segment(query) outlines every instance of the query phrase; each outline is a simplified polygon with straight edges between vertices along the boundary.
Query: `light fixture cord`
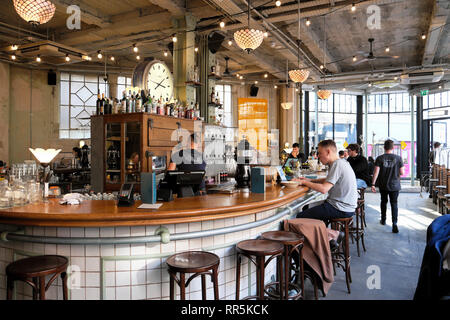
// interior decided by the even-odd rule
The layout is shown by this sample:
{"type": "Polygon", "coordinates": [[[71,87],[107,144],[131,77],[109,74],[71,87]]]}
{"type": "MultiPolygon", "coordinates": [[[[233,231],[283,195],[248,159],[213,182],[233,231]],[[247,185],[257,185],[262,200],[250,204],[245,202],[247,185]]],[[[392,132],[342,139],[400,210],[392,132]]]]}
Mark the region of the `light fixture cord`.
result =
{"type": "Polygon", "coordinates": [[[248,28],[250,31],[250,0],[248,0],[248,28]]]}
{"type": "MultiPolygon", "coordinates": [[[[324,17],[324,27],[323,25],[324,31],[324,57],[323,62],[324,70],[325,72],[326,65],[325,62],[326,64],[326,25],[325,14],[324,17]]],[[[326,75],[324,71],[324,84],[325,86],[325,81],[326,75]]]]}
{"type": "Polygon", "coordinates": [[[298,0],[298,44],[297,42],[298,50],[298,69],[300,70],[300,38],[300,27],[301,29],[300,22],[300,0],[298,0]]]}

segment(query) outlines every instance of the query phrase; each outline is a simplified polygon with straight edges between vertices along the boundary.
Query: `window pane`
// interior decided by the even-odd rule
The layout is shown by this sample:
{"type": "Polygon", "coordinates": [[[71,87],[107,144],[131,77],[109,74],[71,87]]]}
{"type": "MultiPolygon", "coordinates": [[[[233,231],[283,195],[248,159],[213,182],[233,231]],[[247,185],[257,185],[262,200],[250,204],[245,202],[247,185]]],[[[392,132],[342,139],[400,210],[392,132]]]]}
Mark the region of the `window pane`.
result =
{"type": "Polygon", "coordinates": [[[446,91],[448,92],[443,92],[442,95],[442,106],[448,106],[449,104],[448,95],[449,97],[450,91],[446,91]]]}
{"type": "Polygon", "coordinates": [[[407,111],[409,112],[411,111],[410,104],[410,98],[409,94],[405,93],[404,95],[403,93],[403,111],[407,111]]]}
{"type": "Polygon", "coordinates": [[[356,135],[356,114],[342,113],[335,113],[335,123],[334,130],[335,128],[334,136],[334,140],[336,143],[338,150],[344,149],[345,142],[348,144],[357,142],[356,135]]]}

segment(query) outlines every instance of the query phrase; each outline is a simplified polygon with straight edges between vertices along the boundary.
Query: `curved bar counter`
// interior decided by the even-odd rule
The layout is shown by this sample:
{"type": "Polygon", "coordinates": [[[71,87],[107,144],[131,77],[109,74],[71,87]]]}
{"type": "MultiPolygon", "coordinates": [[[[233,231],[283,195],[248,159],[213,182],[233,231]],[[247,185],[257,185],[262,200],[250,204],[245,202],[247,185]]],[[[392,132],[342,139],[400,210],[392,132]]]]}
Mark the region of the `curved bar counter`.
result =
{"type": "MultiPolygon", "coordinates": [[[[99,200],[85,201],[79,205],[60,205],[56,199],[49,202],[0,210],[0,230],[1,234],[0,249],[0,299],[6,299],[6,280],[4,271],[8,263],[24,257],[43,254],[59,254],[69,258],[69,299],[169,299],[169,276],[166,269],[165,259],[174,253],[191,250],[202,250],[216,253],[221,259],[219,270],[219,299],[235,299],[235,244],[239,241],[256,237],[263,232],[278,228],[280,221],[294,216],[301,207],[324,196],[303,187],[288,189],[278,186],[266,187],[266,194],[245,193],[227,194],[215,194],[198,197],[177,199],[163,204],[158,210],[138,209],[139,201],[133,207],[117,207],[114,201],[99,200]]],[[[256,290],[255,266],[246,260],[241,267],[241,296],[253,295],[256,290]]],[[[201,299],[201,282],[196,278],[186,290],[186,299],[201,299]]],[[[17,282],[15,295],[16,299],[32,299],[31,287],[17,282]]],[[[47,295],[48,299],[63,299],[60,279],[57,284],[51,286],[47,295]]],[[[275,264],[271,263],[265,271],[268,282],[275,273],[275,264]]],[[[213,298],[212,284],[208,283],[208,300],[213,298]]]]}

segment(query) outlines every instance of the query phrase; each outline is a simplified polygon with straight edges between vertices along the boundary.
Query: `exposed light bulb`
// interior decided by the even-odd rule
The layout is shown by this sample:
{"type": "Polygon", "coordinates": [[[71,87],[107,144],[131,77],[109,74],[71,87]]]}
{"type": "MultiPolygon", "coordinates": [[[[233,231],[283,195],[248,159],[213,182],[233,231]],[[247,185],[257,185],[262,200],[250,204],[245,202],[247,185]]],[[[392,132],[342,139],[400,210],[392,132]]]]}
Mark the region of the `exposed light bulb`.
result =
{"type": "Polygon", "coordinates": [[[239,78],[241,76],[238,74],[236,74],[236,77],[239,78]]]}
{"type": "Polygon", "coordinates": [[[164,56],[167,57],[168,56],[168,52],[166,51],[164,51],[164,56]]]}
{"type": "Polygon", "coordinates": [[[346,90],[346,88],[343,88],[344,93],[346,90]]]}
{"type": "Polygon", "coordinates": [[[386,47],[385,52],[389,52],[390,50],[390,48],[388,47],[386,47]]]}
{"type": "Polygon", "coordinates": [[[102,57],[101,51],[98,51],[98,56],[97,54],[98,59],[102,59],[103,55],[102,57]]]}
{"type": "Polygon", "coordinates": [[[264,73],[264,78],[267,78],[268,76],[267,72],[265,75],[264,73]]]}
{"type": "Polygon", "coordinates": [[[394,77],[394,80],[398,80],[398,77],[394,77]]]}
{"type": "Polygon", "coordinates": [[[263,35],[266,39],[268,37],[268,33],[266,30],[263,34],[263,35]]]}
{"type": "Polygon", "coordinates": [[[41,62],[41,58],[40,55],[37,55],[36,60],[37,62],[41,62]]]}
{"type": "Polygon", "coordinates": [[[65,58],[66,62],[69,62],[70,60],[70,56],[67,54],[65,58]]]}
{"type": "Polygon", "coordinates": [[[353,13],[356,9],[356,7],[354,3],[353,2],[351,9],[351,10],[353,13]]]}
{"type": "Polygon", "coordinates": [[[140,56],[138,54],[136,57],[137,60],[140,60],[140,56]]]}
{"type": "Polygon", "coordinates": [[[277,85],[274,85],[274,89],[277,89],[278,88],[277,85]]]}
{"type": "Polygon", "coordinates": [[[177,42],[177,37],[174,35],[172,38],[173,43],[174,42],[177,42]]]}
{"type": "Polygon", "coordinates": [[[424,41],[426,38],[426,36],[423,32],[421,37],[424,41]]]}
{"type": "Polygon", "coordinates": [[[256,84],[258,84],[258,81],[253,82],[256,84]]]}
{"type": "Polygon", "coordinates": [[[18,50],[18,46],[14,44],[12,45],[11,46],[11,50],[15,51],[18,50]]]}
{"type": "Polygon", "coordinates": [[[230,46],[232,45],[232,41],[230,39],[228,42],[229,47],[230,46]]]}
{"type": "Polygon", "coordinates": [[[219,25],[220,25],[220,28],[224,28],[225,26],[225,22],[223,21],[221,21],[219,25]]]}
{"type": "Polygon", "coordinates": [[[14,60],[16,60],[16,56],[13,54],[12,56],[11,54],[11,59],[14,60]]]}
{"type": "Polygon", "coordinates": [[[442,89],[442,85],[438,85],[440,86],[437,88],[442,89]]]}
{"type": "Polygon", "coordinates": [[[370,83],[369,82],[368,87],[372,87],[372,84],[370,83]]]}
{"type": "Polygon", "coordinates": [[[114,56],[111,56],[110,59],[111,61],[115,61],[115,60],[114,56]]]}
{"type": "Polygon", "coordinates": [[[275,4],[277,7],[281,6],[281,0],[280,2],[279,0],[275,2],[275,4]]]}
{"type": "Polygon", "coordinates": [[[243,78],[243,76],[240,76],[239,79],[242,80],[243,78]]]}
{"type": "Polygon", "coordinates": [[[353,56],[353,61],[356,61],[357,60],[356,56],[353,56]]]}
{"type": "Polygon", "coordinates": [[[294,90],[297,92],[299,92],[299,89],[297,88],[294,90]]]}
{"type": "Polygon", "coordinates": [[[322,65],[320,65],[320,69],[324,69],[324,66],[322,65]]]}
{"type": "Polygon", "coordinates": [[[307,26],[310,26],[311,22],[309,18],[307,18],[306,23],[307,26]]]}
{"type": "Polygon", "coordinates": [[[197,52],[198,52],[198,47],[195,47],[194,51],[197,52]]]}
{"type": "Polygon", "coordinates": [[[134,45],[133,43],[133,50],[134,52],[138,52],[138,48],[135,43],[134,45]]]}

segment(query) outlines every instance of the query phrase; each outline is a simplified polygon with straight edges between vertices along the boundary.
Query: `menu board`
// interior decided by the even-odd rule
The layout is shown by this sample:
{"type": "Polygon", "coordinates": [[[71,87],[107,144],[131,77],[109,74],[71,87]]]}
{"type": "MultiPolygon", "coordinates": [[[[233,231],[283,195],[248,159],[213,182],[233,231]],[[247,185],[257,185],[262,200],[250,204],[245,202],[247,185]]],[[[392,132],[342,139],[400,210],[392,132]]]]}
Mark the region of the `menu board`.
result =
{"type": "Polygon", "coordinates": [[[251,146],[260,152],[267,153],[268,145],[268,105],[266,99],[248,98],[238,98],[238,115],[239,141],[245,136],[251,146]]]}

